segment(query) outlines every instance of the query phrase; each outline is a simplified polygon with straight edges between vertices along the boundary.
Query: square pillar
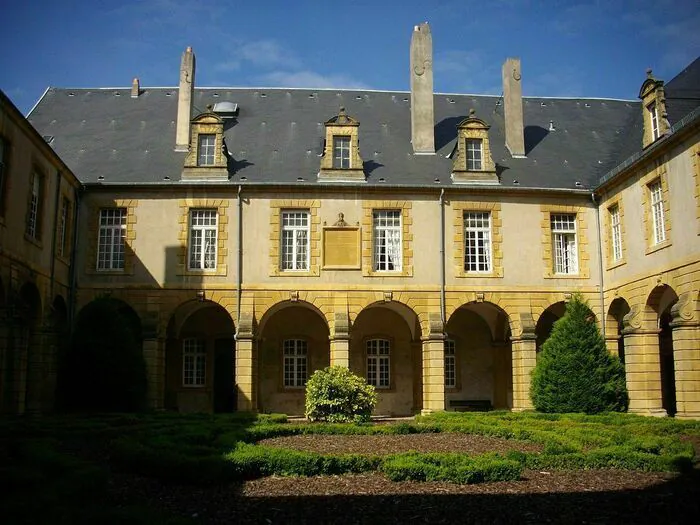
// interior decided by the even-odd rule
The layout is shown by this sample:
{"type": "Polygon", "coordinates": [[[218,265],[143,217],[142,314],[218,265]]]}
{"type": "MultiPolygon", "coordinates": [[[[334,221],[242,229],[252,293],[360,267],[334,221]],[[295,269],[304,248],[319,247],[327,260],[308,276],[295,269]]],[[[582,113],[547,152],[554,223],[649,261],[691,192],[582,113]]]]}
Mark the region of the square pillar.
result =
{"type": "Polygon", "coordinates": [[[257,410],[257,360],[255,354],[255,342],[253,338],[237,338],[235,350],[235,383],[237,390],[237,411],[250,411],[252,412],[257,410]]]}
{"type": "Polygon", "coordinates": [[[335,338],[330,340],[330,366],[342,366],[349,369],[349,338],[335,338]]]}
{"type": "Polygon", "coordinates": [[[422,341],[422,388],[423,396],[422,409],[421,414],[428,414],[437,411],[445,411],[444,362],[444,340],[441,338],[432,338],[422,341]]]}
{"type": "Polygon", "coordinates": [[[625,354],[625,362],[626,382],[630,401],[629,408],[630,413],[663,417],[667,415],[662,403],[662,396],[659,345],[659,335],[657,330],[642,330],[634,329],[623,331],[625,354]]]}
{"type": "Polygon", "coordinates": [[[524,333],[518,338],[511,339],[512,355],[513,399],[512,410],[517,412],[527,410],[532,410],[533,406],[530,394],[531,375],[536,365],[536,334],[524,333]]]}
{"type": "Polygon", "coordinates": [[[149,408],[156,409],[163,408],[164,404],[165,374],[165,363],[164,340],[161,338],[149,338],[143,340],[142,345],[143,354],[146,365],[148,389],[147,390],[147,404],[149,408]]]}
{"type": "Polygon", "coordinates": [[[700,419],[700,326],[671,322],[672,333],[675,376],[676,402],[677,411],[675,417],[686,419],[700,419]]]}

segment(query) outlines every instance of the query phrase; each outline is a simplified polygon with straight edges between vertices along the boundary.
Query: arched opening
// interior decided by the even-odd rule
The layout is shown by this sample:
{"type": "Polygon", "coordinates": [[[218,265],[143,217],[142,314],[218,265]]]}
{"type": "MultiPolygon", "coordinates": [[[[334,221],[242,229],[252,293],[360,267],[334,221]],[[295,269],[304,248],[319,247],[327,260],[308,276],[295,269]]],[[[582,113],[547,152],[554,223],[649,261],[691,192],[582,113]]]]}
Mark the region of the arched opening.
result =
{"type": "Polygon", "coordinates": [[[65,354],[69,345],[68,309],[63,296],[57,295],[54,299],[51,305],[48,317],[48,325],[49,331],[47,332],[44,365],[44,371],[42,403],[42,409],[48,411],[53,409],[56,400],[57,376],[56,371],[60,360],[65,354]]]}
{"type": "Polygon", "coordinates": [[[624,317],[630,312],[631,309],[625,298],[619,297],[613,300],[608,311],[606,322],[606,339],[616,339],[615,349],[623,365],[625,364],[625,359],[624,338],[622,333],[624,317]]]}
{"type": "Polygon", "coordinates": [[[491,408],[502,409],[512,408],[513,397],[512,374],[512,359],[509,318],[502,309],[490,302],[464,304],[452,314],[446,326],[445,359],[445,404],[447,409],[462,410],[485,409],[491,408]]]}
{"type": "Polygon", "coordinates": [[[42,346],[38,331],[41,320],[41,296],[36,286],[32,283],[25,283],[19,290],[17,305],[18,323],[18,347],[15,352],[16,375],[20,382],[19,386],[23,393],[23,401],[21,393],[18,407],[20,413],[26,410],[36,412],[41,410],[42,382],[42,346]]]}
{"type": "Polygon", "coordinates": [[[678,296],[669,285],[661,285],[654,288],[647,301],[647,310],[644,321],[650,325],[654,323],[659,332],[658,341],[658,346],[660,373],[662,405],[668,415],[675,415],[677,410],[676,405],[675,366],[672,330],[670,325],[671,319],[671,309],[678,300],[678,296]]]}
{"type": "Polygon", "coordinates": [[[263,412],[277,412],[293,415],[303,414],[305,407],[305,388],[307,379],[317,370],[330,366],[330,352],[329,329],[324,317],[313,305],[303,302],[285,302],[273,307],[261,319],[260,330],[258,367],[259,387],[258,393],[259,409],[263,412]]]}
{"type": "Polygon", "coordinates": [[[179,306],[170,318],[167,332],[166,359],[165,408],[184,412],[232,412],[236,409],[235,372],[235,327],[230,315],[223,307],[213,301],[190,301],[179,306]]]}
{"type": "Polygon", "coordinates": [[[555,322],[564,316],[566,309],[566,304],[564,301],[560,301],[551,305],[543,311],[538,320],[536,326],[536,349],[538,353],[542,346],[551,334],[555,322]]]}
{"type": "Polygon", "coordinates": [[[360,312],[354,321],[350,346],[350,369],[376,387],[379,400],[374,414],[401,416],[410,415],[422,409],[421,360],[420,326],[415,312],[405,305],[393,301],[384,303],[376,303],[367,307],[360,312]]]}
{"type": "Polygon", "coordinates": [[[145,408],[147,385],[146,366],[142,349],[142,325],[138,314],[126,303],[117,299],[103,297],[94,300],[82,308],[77,316],[69,349],[59,364],[58,391],[58,402],[63,408],[71,410],[125,411],[136,411],[145,408]]]}

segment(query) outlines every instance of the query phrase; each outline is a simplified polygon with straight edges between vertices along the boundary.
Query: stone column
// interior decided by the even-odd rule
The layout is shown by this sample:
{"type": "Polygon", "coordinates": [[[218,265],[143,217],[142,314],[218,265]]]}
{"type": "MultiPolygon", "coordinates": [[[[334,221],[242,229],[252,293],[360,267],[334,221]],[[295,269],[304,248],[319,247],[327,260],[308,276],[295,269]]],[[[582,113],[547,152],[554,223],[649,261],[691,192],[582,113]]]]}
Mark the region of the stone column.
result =
{"type": "Polygon", "coordinates": [[[686,321],[675,317],[671,323],[672,332],[675,375],[676,403],[677,410],[676,417],[686,419],[700,419],[700,325],[694,321],[686,321]]]}
{"type": "Polygon", "coordinates": [[[237,390],[237,411],[249,411],[253,412],[257,410],[257,390],[258,386],[257,371],[257,358],[256,347],[253,330],[253,316],[251,312],[241,312],[240,317],[238,331],[236,335],[235,364],[235,382],[237,390]]]}
{"type": "Polygon", "coordinates": [[[429,414],[436,411],[445,411],[444,360],[444,337],[443,326],[440,315],[434,313],[429,315],[429,332],[428,337],[422,340],[422,414],[429,414]]]}
{"type": "Polygon", "coordinates": [[[42,403],[43,363],[43,350],[49,343],[49,338],[50,332],[40,327],[36,327],[30,330],[26,343],[26,371],[24,389],[24,413],[35,415],[41,413],[42,403]]]}
{"type": "Polygon", "coordinates": [[[349,368],[349,346],[350,342],[349,325],[349,317],[347,312],[335,312],[335,321],[333,331],[330,342],[330,366],[341,366],[349,368]]]}
{"type": "Polygon", "coordinates": [[[667,414],[662,404],[662,397],[658,330],[644,330],[640,328],[625,327],[623,331],[625,350],[625,359],[626,381],[630,401],[629,412],[643,415],[666,416],[667,414]]]}
{"type": "Polygon", "coordinates": [[[517,411],[532,410],[533,406],[530,394],[531,375],[536,365],[536,333],[524,332],[519,337],[511,338],[512,358],[513,390],[513,399],[512,410],[517,411]]]}
{"type": "Polygon", "coordinates": [[[148,383],[147,400],[148,407],[154,409],[164,408],[165,377],[165,362],[164,339],[157,337],[143,339],[142,349],[146,366],[148,383]]]}

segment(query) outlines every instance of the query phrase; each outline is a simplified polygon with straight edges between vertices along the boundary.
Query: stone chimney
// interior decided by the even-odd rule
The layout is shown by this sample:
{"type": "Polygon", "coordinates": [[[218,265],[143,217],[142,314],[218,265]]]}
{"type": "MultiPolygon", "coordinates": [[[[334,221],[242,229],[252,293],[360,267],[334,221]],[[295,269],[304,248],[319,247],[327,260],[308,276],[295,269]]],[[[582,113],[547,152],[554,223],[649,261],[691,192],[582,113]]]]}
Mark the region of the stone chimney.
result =
{"type": "Polygon", "coordinates": [[[503,65],[502,71],[504,106],[505,132],[505,143],[513,158],[525,157],[522,90],[520,58],[508,58],[503,65]]]}
{"type": "Polygon", "coordinates": [[[195,56],[191,47],[187,47],[182,56],[180,71],[177,117],[176,138],[175,151],[188,151],[190,142],[190,128],[192,105],[192,99],[194,88],[195,66],[195,56]]]}
{"type": "Polygon", "coordinates": [[[433,80],[432,57],[432,38],[429,23],[425,22],[413,28],[410,51],[411,105],[411,127],[412,133],[411,137],[414,154],[435,154],[434,123],[433,80]]]}
{"type": "Polygon", "coordinates": [[[131,98],[137,98],[140,94],[140,85],[139,78],[135,77],[132,82],[131,94],[131,98]]]}

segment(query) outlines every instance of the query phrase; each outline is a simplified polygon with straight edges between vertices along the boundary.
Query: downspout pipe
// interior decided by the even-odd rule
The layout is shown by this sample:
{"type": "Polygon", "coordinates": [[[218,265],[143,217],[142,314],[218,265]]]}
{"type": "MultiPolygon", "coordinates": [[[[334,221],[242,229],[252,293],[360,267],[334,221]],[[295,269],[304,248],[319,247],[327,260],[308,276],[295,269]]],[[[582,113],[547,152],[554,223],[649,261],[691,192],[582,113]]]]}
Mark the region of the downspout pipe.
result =
{"type": "Polygon", "coordinates": [[[439,197],[440,213],[441,218],[440,223],[441,230],[440,237],[440,267],[441,279],[440,302],[440,309],[443,332],[445,331],[446,319],[446,287],[445,264],[445,219],[444,196],[444,189],[441,189],[439,197]]]}
{"type": "Polygon", "coordinates": [[[51,306],[53,306],[55,282],[55,262],[57,254],[56,246],[57,236],[57,230],[56,225],[58,224],[59,210],[59,202],[61,191],[61,174],[60,170],[56,170],[56,187],[54,203],[54,217],[53,226],[51,254],[50,271],[49,298],[51,302],[51,306]]]}
{"type": "Polygon", "coordinates": [[[71,253],[70,257],[69,270],[68,310],[68,328],[72,332],[75,313],[76,294],[77,282],[77,268],[78,236],[80,216],[81,201],[83,186],[74,189],[74,215],[72,223],[71,253]]]}
{"type": "Polygon", "coordinates": [[[242,280],[243,282],[242,273],[243,258],[242,241],[243,231],[242,192],[242,186],[239,184],[237,193],[238,205],[238,220],[237,243],[237,255],[238,259],[237,278],[237,319],[236,330],[240,329],[242,294],[242,280]]]}
{"type": "Polygon", "coordinates": [[[600,291],[599,295],[601,316],[601,328],[603,337],[605,338],[606,332],[606,317],[604,301],[604,269],[603,264],[602,241],[600,210],[600,206],[596,199],[595,193],[592,191],[591,196],[592,201],[596,207],[597,238],[598,250],[599,258],[598,256],[600,279],[600,291]]]}

